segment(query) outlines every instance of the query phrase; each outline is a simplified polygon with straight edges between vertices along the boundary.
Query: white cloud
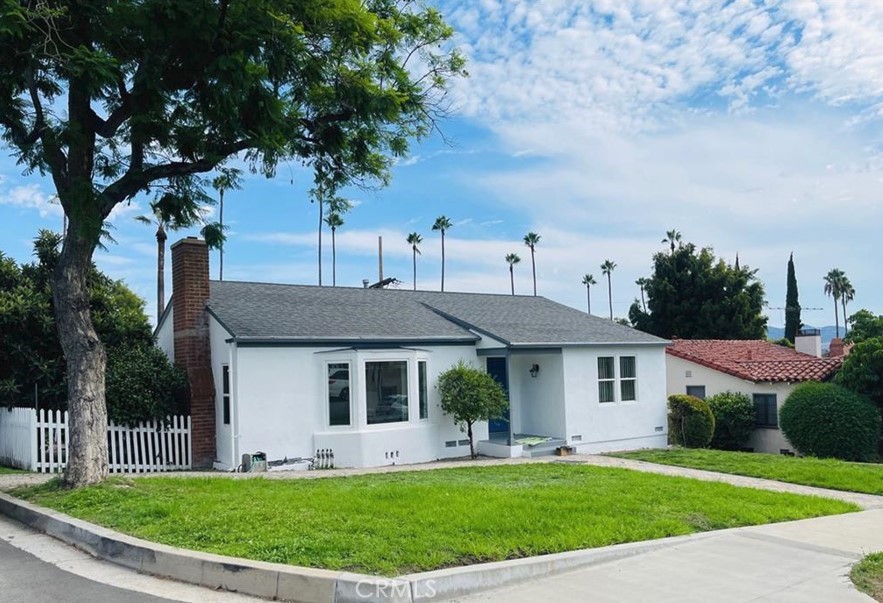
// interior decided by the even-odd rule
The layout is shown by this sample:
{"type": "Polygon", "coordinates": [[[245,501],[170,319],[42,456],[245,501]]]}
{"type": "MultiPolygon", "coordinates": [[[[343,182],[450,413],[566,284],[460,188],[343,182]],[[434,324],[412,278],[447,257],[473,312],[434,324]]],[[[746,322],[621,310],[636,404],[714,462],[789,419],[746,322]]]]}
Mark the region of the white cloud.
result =
{"type": "MultiPolygon", "coordinates": [[[[0,204],[28,210],[36,210],[41,217],[63,217],[63,211],[60,205],[55,201],[55,197],[44,192],[38,184],[26,184],[13,186],[8,188],[4,187],[0,188],[0,204]]],[[[6,178],[0,181],[0,186],[6,183],[6,178]]]]}

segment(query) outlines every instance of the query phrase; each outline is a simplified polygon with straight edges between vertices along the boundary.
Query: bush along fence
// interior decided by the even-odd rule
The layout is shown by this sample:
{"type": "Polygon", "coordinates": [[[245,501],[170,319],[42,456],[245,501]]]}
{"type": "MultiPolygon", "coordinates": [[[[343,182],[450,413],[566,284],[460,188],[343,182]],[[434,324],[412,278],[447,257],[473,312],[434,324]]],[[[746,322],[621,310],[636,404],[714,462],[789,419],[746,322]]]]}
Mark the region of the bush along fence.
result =
{"type": "MultiPolygon", "coordinates": [[[[147,473],[191,469],[191,429],[189,416],[173,416],[164,421],[143,422],[135,426],[108,424],[108,435],[109,471],[113,473],[147,473]]],[[[68,459],[68,412],[41,410],[25,408],[0,409],[0,464],[17,468],[44,473],[54,473],[63,471],[68,459]]]]}

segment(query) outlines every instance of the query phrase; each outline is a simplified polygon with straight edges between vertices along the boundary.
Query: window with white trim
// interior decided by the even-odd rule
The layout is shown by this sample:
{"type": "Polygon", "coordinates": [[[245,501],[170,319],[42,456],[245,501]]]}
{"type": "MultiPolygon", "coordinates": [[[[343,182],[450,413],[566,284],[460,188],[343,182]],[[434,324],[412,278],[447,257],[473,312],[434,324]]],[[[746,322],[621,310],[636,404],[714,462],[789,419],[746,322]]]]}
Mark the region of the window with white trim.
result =
{"type": "Polygon", "coordinates": [[[418,372],[418,385],[419,407],[419,417],[421,420],[429,418],[428,391],[427,361],[421,360],[417,362],[418,372]]]}
{"type": "Polygon", "coordinates": [[[408,370],[408,361],[370,361],[365,364],[366,412],[368,425],[377,424],[405,422],[409,421],[408,370]]]}
{"type": "Polygon", "coordinates": [[[224,425],[230,425],[230,420],[231,409],[230,402],[230,378],[229,365],[224,364],[222,367],[222,421],[224,425]]]}
{"type": "Polygon", "coordinates": [[[632,356],[622,356],[619,358],[620,378],[620,401],[635,401],[637,392],[636,383],[636,357],[632,356]]]}
{"type": "Polygon", "coordinates": [[[598,399],[600,403],[633,402],[637,400],[637,360],[635,356],[602,356],[597,358],[598,372],[598,399]]]}
{"type": "Polygon", "coordinates": [[[599,402],[604,403],[616,402],[615,393],[615,387],[616,383],[615,372],[615,358],[611,356],[609,357],[598,357],[598,374],[599,402]]]}
{"type": "Polygon", "coordinates": [[[328,391],[329,426],[351,426],[350,379],[350,362],[345,362],[327,363],[328,391]]]}

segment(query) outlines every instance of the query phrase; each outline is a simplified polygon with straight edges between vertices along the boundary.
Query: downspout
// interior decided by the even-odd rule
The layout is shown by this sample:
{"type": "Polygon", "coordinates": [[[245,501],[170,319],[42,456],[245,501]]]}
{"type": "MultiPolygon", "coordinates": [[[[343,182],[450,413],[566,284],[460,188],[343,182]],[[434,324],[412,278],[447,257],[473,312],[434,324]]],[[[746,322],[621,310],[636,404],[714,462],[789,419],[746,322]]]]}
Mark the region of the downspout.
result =
{"type": "Polygon", "coordinates": [[[240,434],[238,433],[239,425],[239,419],[238,412],[239,408],[238,381],[237,352],[237,343],[234,341],[229,344],[228,349],[228,358],[230,386],[231,420],[230,432],[231,436],[231,465],[234,471],[238,468],[240,463],[239,444],[240,434]]]}

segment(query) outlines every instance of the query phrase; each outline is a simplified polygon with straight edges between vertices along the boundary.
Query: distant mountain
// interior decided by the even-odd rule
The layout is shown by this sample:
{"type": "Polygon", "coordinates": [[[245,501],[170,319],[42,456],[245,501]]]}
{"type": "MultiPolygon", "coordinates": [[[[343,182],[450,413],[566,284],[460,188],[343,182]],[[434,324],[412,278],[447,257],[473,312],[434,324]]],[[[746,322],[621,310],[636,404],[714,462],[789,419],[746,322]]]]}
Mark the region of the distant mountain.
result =
{"type": "MultiPolygon", "coordinates": [[[[836,326],[825,326],[820,328],[821,333],[822,345],[823,350],[827,350],[830,344],[830,341],[835,337],[836,331],[836,326]]],[[[767,329],[767,338],[773,340],[778,340],[784,338],[784,328],[768,326],[767,329]]],[[[804,328],[811,329],[820,327],[814,327],[809,325],[805,325],[804,328]]],[[[840,331],[841,337],[843,334],[843,329],[841,325],[840,331]]]]}

